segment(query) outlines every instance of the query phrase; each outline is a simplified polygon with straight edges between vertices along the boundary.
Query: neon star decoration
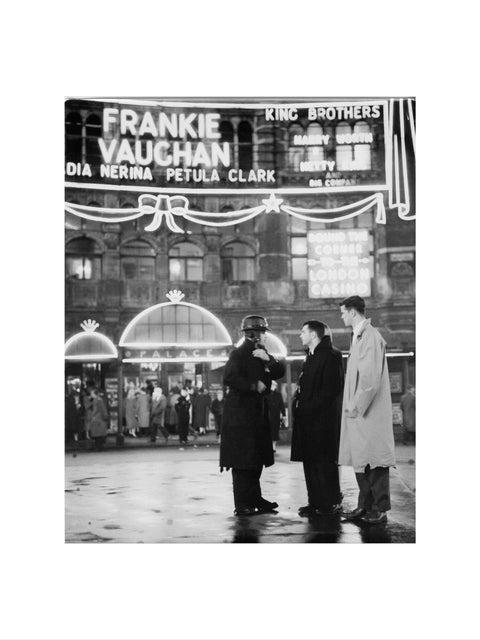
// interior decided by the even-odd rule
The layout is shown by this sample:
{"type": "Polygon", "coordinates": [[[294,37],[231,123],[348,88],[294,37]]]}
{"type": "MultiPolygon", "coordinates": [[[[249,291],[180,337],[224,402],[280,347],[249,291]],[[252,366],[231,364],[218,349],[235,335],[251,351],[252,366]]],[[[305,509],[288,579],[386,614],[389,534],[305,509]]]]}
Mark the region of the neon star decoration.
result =
{"type": "Polygon", "coordinates": [[[264,204],[266,208],[265,209],[265,213],[268,213],[272,211],[279,213],[280,211],[279,205],[284,201],[278,197],[277,199],[273,193],[271,193],[269,198],[267,199],[263,199],[262,201],[264,204]]]}
{"type": "MultiPolygon", "coordinates": [[[[155,231],[164,224],[171,231],[177,233],[191,233],[182,229],[178,222],[184,219],[203,226],[226,227],[241,224],[263,213],[278,213],[283,212],[298,218],[315,222],[332,223],[354,217],[376,206],[376,222],[382,224],[386,223],[386,216],[383,191],[388,199],[388,209],[396,209],[401,220],[411,220],[416,217],[411,211],[411,187],[414,177],[414,169],[408,164],[409,150],[411,158],[415,158],[416,140],[414,108],[412,99],[392,99],[366,102],[379,105],[384,113],[385,159],[386,180],[380,184],[331,187],[314,187],[308,188],[282,187],[270,192],[264,188],[228,189],[186,188],[181,191],[188,194],[216,195],[235,194],[240,195],[269,194],[268,198],[261,199],[261,205],[234,211],[222,212],[190,211],[187,197],[175,193],[176,187],[150,187],[151,193],[143,193],[138,196],[138,206],[130,208],[112,208],[81,205],[65,202],[65,211],[82,218],[107,223],[129,221],[146,216],[153,216],[151,222],[145,227],[145,231],[155,231]],[[358,192],[371,192],[367,197],[340,207],[328,209],[322,208],[304,209],[287,205],[278,195],[289,195],[358,192]]],[[[191,108],[195,107],[260,109],[279,105],[253,103],[231,104],[210,103],[116,100],[115,102],[147,105],[191,108]]],[[[139,192],[145,188],[138,185],[110,185],[87,183],[65,182],[68,188],[108,191],[139,192]]],[[[305,109],[318,103],[285,103],[280,106],[305,109]]],[[[342,102],[341,105],[358,105],[362,102],[342,102]]],[[[317,104],[325,106],[324,101],[317,104]]]]}
{"type": "Polygon", "coordinates": [[[117,222],[136,219],[141,216],[153,214],[154,218],[145,228],[146,231],[154,231],[160,228],[163,220],[170,231],[178,233],[186,233],[174,220],[175,215],[203,226],[224,227],[237,225],[256,217],[262,213],[278,213],[283,212],[300,219],[315,222],[331,223],[354,217],[376,206],[377,212],[376,219],[377,223],[385,224],[386,220],[383,195],[378,192],[356,202],[336,208],[318,208],[306,209],[286,205],[272,192],[269,198],[262,200],[263,204],[260,206],[228,212],[216,212],[196,211],[191,213],[188,208],[188,199],[184,196],[174,196],[143,194],[138,198],[139,206],[134,209],[110,209],[98,207],[89,207],[67,203],[65,207],[67,211],[80,217],[103,222],[117,222]],[[85,213],[87,208],[93,213],[85,213]],[[332,213],[340,214],[332,218],[332,213]],[[163,209],[164,204],[168,209],[163,209]]]}

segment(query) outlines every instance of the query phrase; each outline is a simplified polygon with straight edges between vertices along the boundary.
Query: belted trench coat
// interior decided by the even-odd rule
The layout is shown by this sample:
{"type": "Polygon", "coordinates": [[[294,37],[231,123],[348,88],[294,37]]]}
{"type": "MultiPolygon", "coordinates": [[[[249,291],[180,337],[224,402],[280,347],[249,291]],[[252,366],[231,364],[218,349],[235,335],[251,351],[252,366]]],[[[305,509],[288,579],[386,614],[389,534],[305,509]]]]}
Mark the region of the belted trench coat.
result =
{"type": "Polygon", "coordinates": [[[368,464],[371,468],[380,467],[389,467],[395,465],[391,395],[386,354],[386,343],[378,330],[371,326],[371,321],[367,318],[351,348],[346,371],[342,416],[339,457],[339,464],[353,466],[356,471],[362,471],[368,464]],[[356,409],[358,414],[355,418],[347,417],[345,409],[356,409]]]}

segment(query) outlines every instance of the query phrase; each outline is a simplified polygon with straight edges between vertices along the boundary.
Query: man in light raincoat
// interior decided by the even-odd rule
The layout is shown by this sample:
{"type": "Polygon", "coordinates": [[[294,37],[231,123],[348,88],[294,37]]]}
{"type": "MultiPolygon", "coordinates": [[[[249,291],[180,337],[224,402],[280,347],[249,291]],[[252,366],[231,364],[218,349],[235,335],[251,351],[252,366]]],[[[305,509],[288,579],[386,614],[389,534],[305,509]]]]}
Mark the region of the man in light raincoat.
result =
{"type": "Polygon", "coordinates": [[[371,320],[365,318],[365,302],[360,296],[351,296],[339,304],[344,325],[352,328],[352,340],[345,381],[339,456],[339,464],[353,466],[359,488],[358,504],[355,510],[342,514],[349,520],[359,520],[367,524],[380,524],[387,521],[386,511],[390,510],[389,468],[395,464],[391,397],[386,355],[386,344],[379,331],[371,326],[371,320]]]}

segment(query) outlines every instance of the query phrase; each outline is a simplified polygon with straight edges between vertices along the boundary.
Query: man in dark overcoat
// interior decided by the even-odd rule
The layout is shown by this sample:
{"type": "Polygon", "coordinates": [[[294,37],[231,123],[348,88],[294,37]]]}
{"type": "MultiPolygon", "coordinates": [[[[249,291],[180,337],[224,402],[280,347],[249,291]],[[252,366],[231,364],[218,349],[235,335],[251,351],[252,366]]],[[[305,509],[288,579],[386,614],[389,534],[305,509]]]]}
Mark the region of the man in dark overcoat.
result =
{"type": "Polygon", "coordinates": [[[304,323],[300,336],[307,353],[297,387],[293,404],[293,424],[291,454],[291,460],[303,462],[304,472],[308,496],[308,505],[299,508],[299,516],[334,514],[340,511],[341,498],[338,465],[338,457],[344,375],[341,352],[333,347],[330,336],[326,334],[326,324],[315,320],[304,323]]]}
{"type": "Polygon", "coordinates": [[[268,412],[267,396],[271,388],[272,380],[282,378],[285,372],[285,366],[268,353],[265,348],[265,332],[269,330],[267,321],[264,317],[254,315],[243,318],[241,330],[245,332],[245,341],[231,353],[225,369],[224,384],[230,389],[225,399],[220,450],[220,468],[232,469],[235,515],[251,515],[275,510],[278,504],[264,499],[261,494],[260,479],[263,468],[274,464],[274,460],[268,412]]]}

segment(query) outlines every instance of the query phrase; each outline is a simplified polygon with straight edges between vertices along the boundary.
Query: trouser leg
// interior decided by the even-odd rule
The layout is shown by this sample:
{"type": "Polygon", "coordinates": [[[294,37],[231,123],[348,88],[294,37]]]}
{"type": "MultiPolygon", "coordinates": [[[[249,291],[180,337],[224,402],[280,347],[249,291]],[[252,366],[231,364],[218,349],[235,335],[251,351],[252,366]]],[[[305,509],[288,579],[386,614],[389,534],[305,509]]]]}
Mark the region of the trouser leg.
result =
{"type": "Polygon", "coordinates": [[[372,500],[372,510],[383,512],[391,510],[389,475],[389,467],[377,467],[368,470],[367,475],[371,490],[372,500]]]}
{"type": "Polygon", "coordinates": [[[263,468],[255,469],[239,469],[233,468],[232,473],[233,491],[235,508],[238,509],[257,506],[261,496],[260,482],[259,481],[261,474],[263,468]]]}
{"type": "Polygon", "coordinates": [[[355,473],[359,490],[358,500],[357,507],[360,509],[371,510],[373,502],[373,497],[371,492],[371,488],[367,478],[367,474],[365,473],[356,472],[355,473]]]}
{"type": "Polygon", "coordinates": [[[331,462],[303,462],[309,505],[321,509],[328,509],[341,502],[338,464],[331,462]]]}

